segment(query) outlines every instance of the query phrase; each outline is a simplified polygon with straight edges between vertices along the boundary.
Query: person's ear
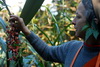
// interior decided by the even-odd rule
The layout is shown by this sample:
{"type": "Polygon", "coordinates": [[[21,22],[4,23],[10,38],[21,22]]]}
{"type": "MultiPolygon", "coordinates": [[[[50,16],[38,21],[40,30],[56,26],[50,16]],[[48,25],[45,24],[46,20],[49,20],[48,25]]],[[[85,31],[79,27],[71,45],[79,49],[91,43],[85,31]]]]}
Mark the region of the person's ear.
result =
{"type": "Polygon", "coordinates": [[[94,18],[95,23],[98,25],[99,24],[99,20],[96,18],[94,18]]]}

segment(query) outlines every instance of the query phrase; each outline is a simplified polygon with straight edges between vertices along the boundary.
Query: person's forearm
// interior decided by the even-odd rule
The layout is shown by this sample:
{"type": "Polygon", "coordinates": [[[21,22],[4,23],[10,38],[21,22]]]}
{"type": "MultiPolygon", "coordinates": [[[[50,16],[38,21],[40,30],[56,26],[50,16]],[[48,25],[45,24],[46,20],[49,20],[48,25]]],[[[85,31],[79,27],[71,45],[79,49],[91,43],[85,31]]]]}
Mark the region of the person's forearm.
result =
{"type": "Polygon", "coordinates": [[[30,35],[26,36],[26,38],[33,47],[42,58],[45,58],[43,59],[49,61],[62,62],[63,58],[64,57],[66,56],[63,56],[67,54],[64,53],[64,55],[62,51],[64,51],[66,52],[65,49],[66,48],[64,45],[63,46],[61,49],[61,47],[53,46],[49,46],[46,44],[47,43],[42,40],[35,34],[31,31],[30,35]],[[64,46],[65,48],[63,49],[62,49],[64,46]],[[61,55],[62,55],[62,56],[61,57],[61,55]]]}
{"type": "Polygon", "coordinates": [[[47,52],[49,50],[44,51],[45,48],[49,46],[35,34],[31,31],[30,35],[26,36],[26,38],[29,42],[40,55],[44,58],[44,56],[48,57],[45,55],[49,53],[44,54],[44,52],[47,52]]]}
{"type": "Polygon", "coordinates": [[[21,31],[26,35],[24,36],[27,36],[31,33],[29,29],[26,27],[21,31]]]}

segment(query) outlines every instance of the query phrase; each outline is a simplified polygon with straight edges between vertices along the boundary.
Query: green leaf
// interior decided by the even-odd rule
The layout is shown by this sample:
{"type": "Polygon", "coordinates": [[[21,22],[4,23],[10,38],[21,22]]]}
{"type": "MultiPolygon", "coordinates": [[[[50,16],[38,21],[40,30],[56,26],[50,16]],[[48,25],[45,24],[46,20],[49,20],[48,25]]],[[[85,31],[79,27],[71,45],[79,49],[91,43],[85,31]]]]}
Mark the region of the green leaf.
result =
{"type": "Polygon", "coordinates": [[[78,3],[73,1],[72,2],[71,6],[73,7],[78,5],[78,3]]]}
{"type": "Polygon", "coordinates": [[[0,67],[4,67],[5,62],[6,58],[5,56],[4,58],[0,58],[0,67]]]}
{"type": "Polygon", "coordinates": [[[1,1],[0,2],[0,6],[1,4],[0,11],[4,8],[1,7],[5,4],[1,1]]]}
{"type": "Polygon", "coordinates": [[[0,8],[0,12],[2,10],[1,6],[0,8]]]}
{"type": "Polygon", "coordinates": [[[1,0],[0,3],[2,6],[4,4],[1,0]]]}
{"type": "Polygon", "coordinates": [[[62,30],[54,41],[54,46],[55,44],[58,40],[61,35],[65,30],[66,29],[72,24],[70,24],[66,26],[67,27],[62,30]]]}
{"type": "Polygon", "coordinates": [[[20,34],[21,36],[25,36],[25,34],[21,32],[20,34]]]}
{"type": "Polygon", "coordinates": [[[99,34],[100,33],[96,30],[93,30],[93,35],[96,40],[98,36],[99,34]]]}
{"type": "Polygon", "coordinates": [[[67,15],[66,17],[71,23],[72,21],[67,15]]]}
{"type": "Polygon", "coordinates": [[[93,35],[96,40],[99,34],[98,29],[98,25],[94,22],[96,21],[92,21],[92,25],[91,23],[93,30],[93,35]]]}
{"type": "Polygon", "coordinates": [[[26,2],[23,9],[21,14],[20,17],[22,17],[26,25],[30,22],[33,17],[41,6],[44,0],[26,0],[26,2]]]}
{"type": "Polygon", "coordinates": [[[91,24],[93,29],[97,30],[98,28],[97,23],[96,25],[95,21],[91,21],[93,22],[91,24]]]}
{"type": "Polygon", "coordinates": [[[34,25],[40,32],[46,36],[49,41],[51,45],[54,45],[51,41],[47,34],[40,29],[35,23],[34,25]]]}
{"type": "Polygon", "coordinates": [[[93,29],[89,28],[88,28],[86,32],[85,41],[92,35],[93,31],[93,29]]]}
{"type": "MultiPolygon", "coordinates": [[[[9,63],[9,67],[15,67],[15,61],[13,60],[12,59],[9,63]]],[[[12,58],[13,54],[12,56],[12,51],[9,51],[8,53],[8,57],[11,58],[12,58]]],[[[7,61],[7,63],[8,63],[8,62],[7,61]]]]}
{"type": "Polygon", "coordinates": [[[30,49],[31,52],[32,50],[32,53],[35,53],[35,51],[31,45],[26,46],[30,49]]]}
{"type": "Polygon", "coordinates": [[[87,24],[82,28],[82,32],[83,31],[89,28],[89,25],[87,24]]]}
{"type": "MultiPolygon", "coordinates": [[[[50,10],[47,6],[44,6],[50,14],[51,15],[53,20],[54,20],[54,24],[56,28],[58,34],[60,34],[60,30],[59,26],[58,26],[56,18],[54,16],[50,10]]],[[[62,36],[60,35],[60,41],[62,41],[62,36]]]]}
{"type": "Polygon", "coordinates": [[[15,67],[15,63],[17,63],[13,60],[11,60],[9,66],[10,67],[15,67]]]}

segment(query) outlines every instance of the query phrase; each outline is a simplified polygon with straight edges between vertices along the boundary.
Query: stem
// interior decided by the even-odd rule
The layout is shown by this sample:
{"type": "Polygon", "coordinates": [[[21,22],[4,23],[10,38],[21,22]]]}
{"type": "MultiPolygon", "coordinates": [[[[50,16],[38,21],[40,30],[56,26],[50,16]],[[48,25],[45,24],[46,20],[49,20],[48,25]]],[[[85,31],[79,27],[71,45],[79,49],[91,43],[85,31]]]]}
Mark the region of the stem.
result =
{"type": "Polygon", "coordinates": [[[9,59],[8,50],[8,45],[7,47],[7,54],[6,52],[7,60],[7,67],[9,67],[9,63],[10,63],[8,59],[9,59]]]}
{"type": "Polygon", "coordinates": [[[6,0],[2,0],[7,10],[9,15],[11,15],[11,13],[5,1],[6,0]]]}

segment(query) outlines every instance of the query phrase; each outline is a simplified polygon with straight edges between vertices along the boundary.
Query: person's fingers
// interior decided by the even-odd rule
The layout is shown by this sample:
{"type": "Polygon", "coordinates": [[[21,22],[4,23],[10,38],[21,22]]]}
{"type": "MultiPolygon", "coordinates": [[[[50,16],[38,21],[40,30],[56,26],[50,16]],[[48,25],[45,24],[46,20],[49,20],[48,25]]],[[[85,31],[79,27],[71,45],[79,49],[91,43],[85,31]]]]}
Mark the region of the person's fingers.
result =
{"type": "Polygon", "coordinates": [[[19,17],[15,15],[10,15],[10,17],[14,17],[16,19],[20,18],[19,17]]]}
{"type": "Polygon", "coordinates": [[[13,18],[15,17],[11,17],[9,20],[9,21],[13,21],[17,19],[13,18]]]}
{"type": "Polygon", "coordinates": [[[24,22],[23,19],[17,16],[13,15],[11,15],[10,18],[10,20],[14,20],[20,22],[20,23],[24,22]]]}
{"type": "Polygon", "coordinates": [[[10,20],[21,21],[21,18],[17,16],[13,15],[10,15],[10,20]]]}

